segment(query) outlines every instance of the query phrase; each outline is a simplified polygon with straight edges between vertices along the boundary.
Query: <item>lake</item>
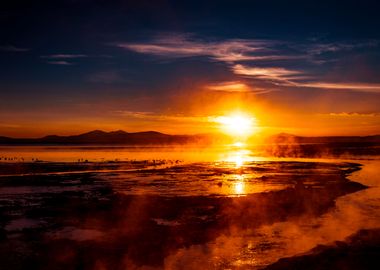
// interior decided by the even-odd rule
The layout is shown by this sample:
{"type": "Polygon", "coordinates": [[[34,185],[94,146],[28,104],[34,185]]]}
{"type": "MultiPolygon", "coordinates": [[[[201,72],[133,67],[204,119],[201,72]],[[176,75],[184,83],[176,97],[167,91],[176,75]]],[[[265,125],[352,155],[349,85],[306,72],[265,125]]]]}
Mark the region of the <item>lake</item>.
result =
{"type": "MultiPolygon", "coordinates": [[[[301,255],[313,253],[313,249],[322,245],[333,249],[335,241],[347,241],[347,237],[364,230],[375,230],[380,228],[380,177],[378,170],[380,163],[378,156],[343,156],[339,158],[282,158],[263,155],[261,149],[228,145],[214,148],[174,147],[72,146],[0,146],[0,209],[1,219],[0,240],[0,258],[7,269],[111,269],[259,269],[275,267],[281,258],[296,258],[301,255]]],[[[370,258],[355,257],[359,262],[370,258]]]]}

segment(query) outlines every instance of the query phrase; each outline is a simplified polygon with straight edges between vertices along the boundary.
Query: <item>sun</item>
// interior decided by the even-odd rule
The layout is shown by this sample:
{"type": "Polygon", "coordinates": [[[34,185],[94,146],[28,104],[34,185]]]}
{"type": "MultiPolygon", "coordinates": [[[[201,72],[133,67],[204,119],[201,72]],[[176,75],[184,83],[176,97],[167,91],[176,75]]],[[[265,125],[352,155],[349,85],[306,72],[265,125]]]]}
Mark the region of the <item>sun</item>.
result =
{"type": "Polygon", "coordinates": [[[223,116],[217,117],[216,122],[217,122],[221,125],[221,129],[226,133],[232,136],[237,137],[247,137],[253,134],[257,128],[257,123],[256,118],[253,117],[248,114],[240,112],[236,112],[231,114],[227,116],[223,116]]]}

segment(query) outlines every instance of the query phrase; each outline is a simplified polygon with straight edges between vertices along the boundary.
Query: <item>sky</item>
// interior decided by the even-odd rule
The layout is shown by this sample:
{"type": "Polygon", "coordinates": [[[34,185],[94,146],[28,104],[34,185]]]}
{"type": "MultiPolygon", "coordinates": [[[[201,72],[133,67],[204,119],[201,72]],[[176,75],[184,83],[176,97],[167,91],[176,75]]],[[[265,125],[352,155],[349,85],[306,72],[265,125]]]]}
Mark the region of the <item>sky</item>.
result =
{"type": "Polygon", "coordinates": [[[0,4],[0,136],[37,137],[49,134],[76,134],[96,129],[108,131],[121,129],[130,132],[152,130],[173,134],[194,134],[218,131],[217,118],[239,111],[253,116],[261,134],[272,134],[284,132],[308,136],[333,135],[365,135],[380,134],[380,30],[380,3],[376,1],[190,1],[140,1],[82,0],[32,1],[5,0],[0,4]]]}

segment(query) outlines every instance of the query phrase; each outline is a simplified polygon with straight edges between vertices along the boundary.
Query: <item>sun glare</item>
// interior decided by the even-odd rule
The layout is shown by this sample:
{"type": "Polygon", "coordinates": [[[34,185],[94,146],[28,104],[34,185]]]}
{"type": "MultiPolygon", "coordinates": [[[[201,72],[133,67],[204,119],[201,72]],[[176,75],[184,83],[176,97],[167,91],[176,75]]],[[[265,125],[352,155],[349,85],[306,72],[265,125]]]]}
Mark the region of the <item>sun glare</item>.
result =
{"type": "Polygon", "coordinates": [[[233,142],[232,146],[237,148],[241,148],[245,146],[246,144],[242,142],[239,141],[234,143],[233,142]]]}
{"type": "Polygon", "coordinates": [[[240,113],[235,113],[228,116],[222,116],[217,118],[216,121],[217,122],[221,125],[221,129],[226,133],[232,136],[241,137],[247,137],[252,134],[255,130],[257,126],[256,125],[256,119],[253,117],[247,114],[242,113],[238,112],[240,113]]]}

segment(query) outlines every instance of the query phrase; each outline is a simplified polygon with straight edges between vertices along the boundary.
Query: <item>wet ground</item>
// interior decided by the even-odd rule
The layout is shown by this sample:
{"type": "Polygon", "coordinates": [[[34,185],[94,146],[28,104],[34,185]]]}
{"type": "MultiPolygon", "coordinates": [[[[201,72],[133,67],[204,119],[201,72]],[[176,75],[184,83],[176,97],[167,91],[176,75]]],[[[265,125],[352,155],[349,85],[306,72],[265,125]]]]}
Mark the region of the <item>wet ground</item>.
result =
{"type": "MultiPolygon", "coordinates": [[[[280,262],[274,264],[280,258],[293,256],[309,250],[321,244],[331,243],[338,239],[329,227],[346,226],[335,222],[340,219],[334,216],[339,199],[368,190],[367,185],[348,180],[349,175],[359,172],[361,165],[352,162],[244,161],[234,158],[229,161],[203,162],[187,162],[162,160],[110,162],[13,162],[0,163],[0,257],[2,269],[260,269],[266,267],[270,269],[296,269],[293,264],[280,262]]],[[[339,229],[341,239],[361,228],[360,224],[350,230],[339,229]]],[[[303,259],[302,264],[307,265],[311,260],[303,259]]]]}

